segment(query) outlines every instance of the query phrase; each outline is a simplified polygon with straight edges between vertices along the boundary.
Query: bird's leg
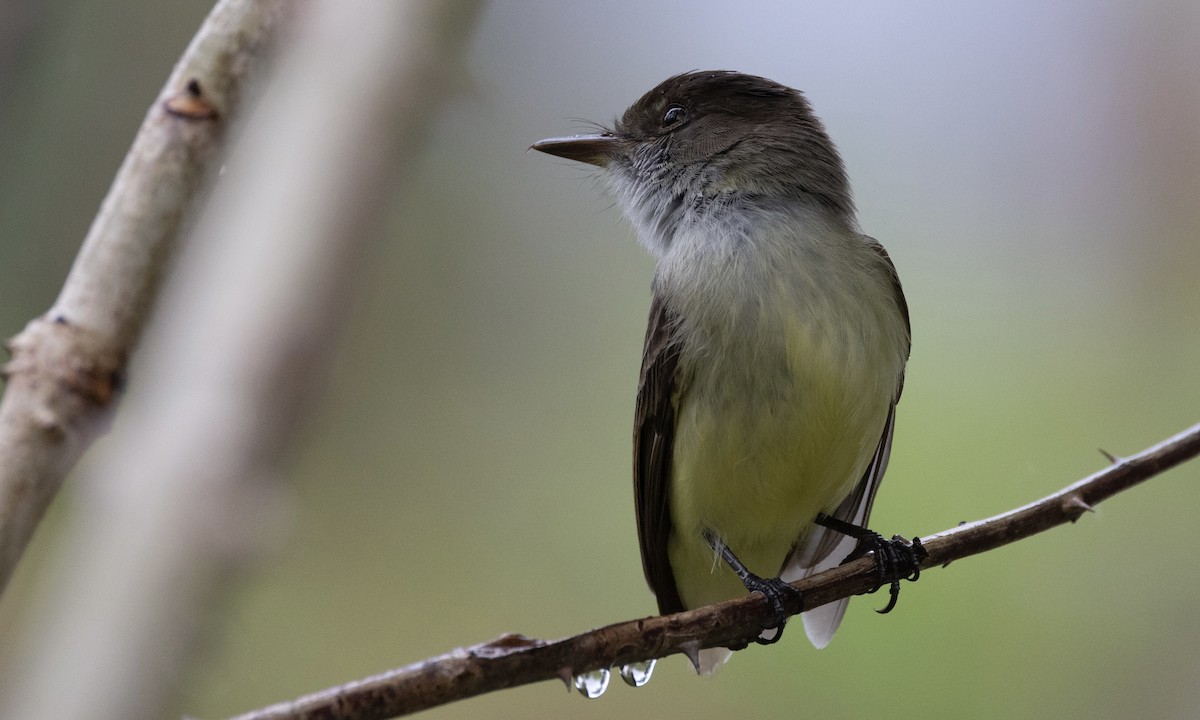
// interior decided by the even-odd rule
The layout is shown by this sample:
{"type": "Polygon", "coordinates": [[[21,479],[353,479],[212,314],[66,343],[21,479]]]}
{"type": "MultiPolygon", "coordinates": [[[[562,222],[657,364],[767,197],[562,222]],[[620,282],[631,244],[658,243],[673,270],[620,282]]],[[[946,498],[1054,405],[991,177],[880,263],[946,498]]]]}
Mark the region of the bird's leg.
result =
{"type": "Polygon", "coordinates": [[[899,535],[894,535],[891,540],[886,540],[879,533],[821,513],[815,520],[817,524],[853,538],[857,541],[856,547],[841,563],[846,563],[872,553],[877,557],[878,584],[868,592],[876,592],[886,582],[889,586],[889,601],[885,607],[876,611],[882,614],[890,612],[898,601],[901,580],[917,581],[920,574],[920,564],[928,555],[919,538],[914,538],[911,543],[899,535]]]}
{"type": "Polygon", "coordinates": [[[766,597],[772,607],[773,615],[771,623],[763,626],[764,632],[755,639],[757,643],[765,645],[775,643],[781,638],[787,619],[792,613],[788,611],[788,601],[802,607],[803,598],[800,590],[779,578],[763,578],[750,571],[737,557],[730,548],[711,531],[706,529],[702,534],[705,540],[733,571],[749,592],[758,592],[766,597]]]}

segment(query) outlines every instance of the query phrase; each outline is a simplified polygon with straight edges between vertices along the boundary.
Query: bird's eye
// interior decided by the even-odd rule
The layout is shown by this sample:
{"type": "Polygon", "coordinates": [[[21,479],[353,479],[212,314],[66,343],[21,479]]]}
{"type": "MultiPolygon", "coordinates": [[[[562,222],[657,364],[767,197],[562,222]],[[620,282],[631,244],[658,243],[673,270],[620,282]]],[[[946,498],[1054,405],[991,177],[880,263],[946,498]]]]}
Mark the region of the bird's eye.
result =
{"type": "Polygon", "coordinates": [[[664,129],[680,124],[686,119],[686,112],[684,108],[678,105],[670,105],[664,113],[661,124],[664,129]]]}

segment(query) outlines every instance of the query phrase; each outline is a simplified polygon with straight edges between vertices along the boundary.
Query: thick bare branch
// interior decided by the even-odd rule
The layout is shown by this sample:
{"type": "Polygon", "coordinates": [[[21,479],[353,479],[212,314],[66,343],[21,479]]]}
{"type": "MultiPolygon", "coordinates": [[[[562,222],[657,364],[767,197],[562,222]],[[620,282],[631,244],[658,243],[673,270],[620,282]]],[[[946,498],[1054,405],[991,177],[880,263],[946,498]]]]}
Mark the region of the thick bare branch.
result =
{"type": "Polygon", "coordinates": [[[0,409],[0,593],[4,589],[35,528],[73,465],[103,427],[122,383],[125,364],[141,334],[183,223],[220,151],[228,119],[237,113],[244,89],[257,68],[288,4],[282,1],[221,0],[212,11],[152,105],[88,233],[57,301],[46,314],[31,321],[8,345],[13,359],[3,370],[8,383],[0,409]]]}
{"type": "MultiPolygon", "coordinates": [[[[234,720],[383,720],[497,690],[557,678],[568,682],[578,673],[681,653],[694,657],[699,648],[749,643],[773,613],[761,594],[677,614],[619,623],[555,641],[543,641],[510,634],[488,643],[460,649],[404,667],[241,715],[234,720]]],[[[932,568],[1005,545],[1075,520],[1101,501],[1200,454],[1200,428],[1199,424],[1134,456],[1122,460],[1045,498],[1008,512],[922,538],[928,554],[922,567],[932,568]]],[[[879,582],[873,558],[866,557],[795,583],[803,594],[803,606],[790,608],[795,613],[870,590],[879,582]]]]}
{"type": "Polygon", "coordinates": [[[226,158],[227,171],[213,192],[171,277],[146,335],[117,430],[89,472],[90,503],[64,537],[61,563],[44,595],[41,630],[28,657],[12,663],[20,674],[4,696],[0,717],[113,719],[164,717],[195,649],[195,639],[229,580],[271,537],[285,508],[277,468],[325,384],[326,372],[383,214],[395,194],[396,181],[414,181],[415,156],[444,94],[454,87],[461,51],[480,6],[473,0],[317,0],[306,5],[226,158]]]}

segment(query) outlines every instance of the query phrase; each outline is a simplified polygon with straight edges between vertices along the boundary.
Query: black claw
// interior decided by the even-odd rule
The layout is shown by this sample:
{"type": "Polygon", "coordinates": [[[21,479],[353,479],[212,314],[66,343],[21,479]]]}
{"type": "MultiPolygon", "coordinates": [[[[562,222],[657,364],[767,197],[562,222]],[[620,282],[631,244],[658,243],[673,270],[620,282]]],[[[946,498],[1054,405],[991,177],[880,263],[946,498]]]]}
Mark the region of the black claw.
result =
{"type": "Polygon", "coordinates": [[[876,611],[881,614],[887,614],[894,609],[898,601],[901,580],[916,581],[920,575],[920,564],[929,555],[917,537],[910,543],[897,534],[890,541],[875,533],[860,538],[855,549],[847,559],[847,561],[861,557],[869,552],[875,554],[877,561],[878,584],[868,592],[872,593],[877,591],[886,583],[889,588],[889,600],[885,607],[876,611]]]}
{"type": "Polygon", "coordinates": [[[887,604],[884,608],[876,609],[875,611],[880,614],[886,614],[891,612],[897,604],[900,590],[900,580],[894,580],[890,583],[889,590],[889,600],[887,604]]]}
{"type": "Polygon", "coordinates": [[[747,572],[745,576],[740,578],[748,591],[761,593],[765,596],[771,605],[773,615],[771,621],[763,626],[764,631],[773,630],[777,631],[771,636],[765,639],[761,634],[755,638],[755,642],[762,645],[768,645],[777,642],[782,636],[787,620],[790,616],[787,607],[787,602],[791,600],[798,604],[802,604],[802,594],[798,589],[778,578],[765,579],[752,573],[747,572]]]}
{"type": "Polygon", "coordinates": [[[894,609],[898,601],[901,580],[916,581],[920,575],[920,565],[929,555],[918,537],[910,543],[898,534],[888,541],[873,531],[822,514],[818,516],[816,523],[857,539],[856,548],[843,560],[844,564],[873,552],[876,558],[877,584],[867,593],[874,593],[886,584],[889,588],[889,600],[885,607],[876,611],[881,614],[889,613],[894,609]]]}

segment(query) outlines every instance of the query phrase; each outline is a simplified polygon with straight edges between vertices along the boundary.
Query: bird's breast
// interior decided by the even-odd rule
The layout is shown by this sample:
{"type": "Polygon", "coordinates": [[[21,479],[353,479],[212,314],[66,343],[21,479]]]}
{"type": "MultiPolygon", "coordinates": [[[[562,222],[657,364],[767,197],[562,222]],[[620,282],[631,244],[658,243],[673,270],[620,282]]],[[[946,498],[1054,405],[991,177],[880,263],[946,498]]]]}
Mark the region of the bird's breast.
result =
{"type": "MultiPolygon", "coordinates": [[[[901,319],[886,275],[869,266],[875,259],[858,236],[810,237],[807,245],[790,236],[772,242],[743,236],[738,243],[710,237],[675,246],[672,252],[691,249],[691,257],[663,258],[656,281],[679,315],[680,377],[670,492],[671,515],[675,530],[671,564],[711,565],[711,551],[698,539],[703,528],[715,531],[754,572],[773,577],[793,545],[807,532],[815,515],[835,507],[862,475],[875,449],[898,384],[907,350],[901,319]]],[[[682,597],[689,606],[719,598],[688,598],[690,582],[680,577],[682,597]]]]}

